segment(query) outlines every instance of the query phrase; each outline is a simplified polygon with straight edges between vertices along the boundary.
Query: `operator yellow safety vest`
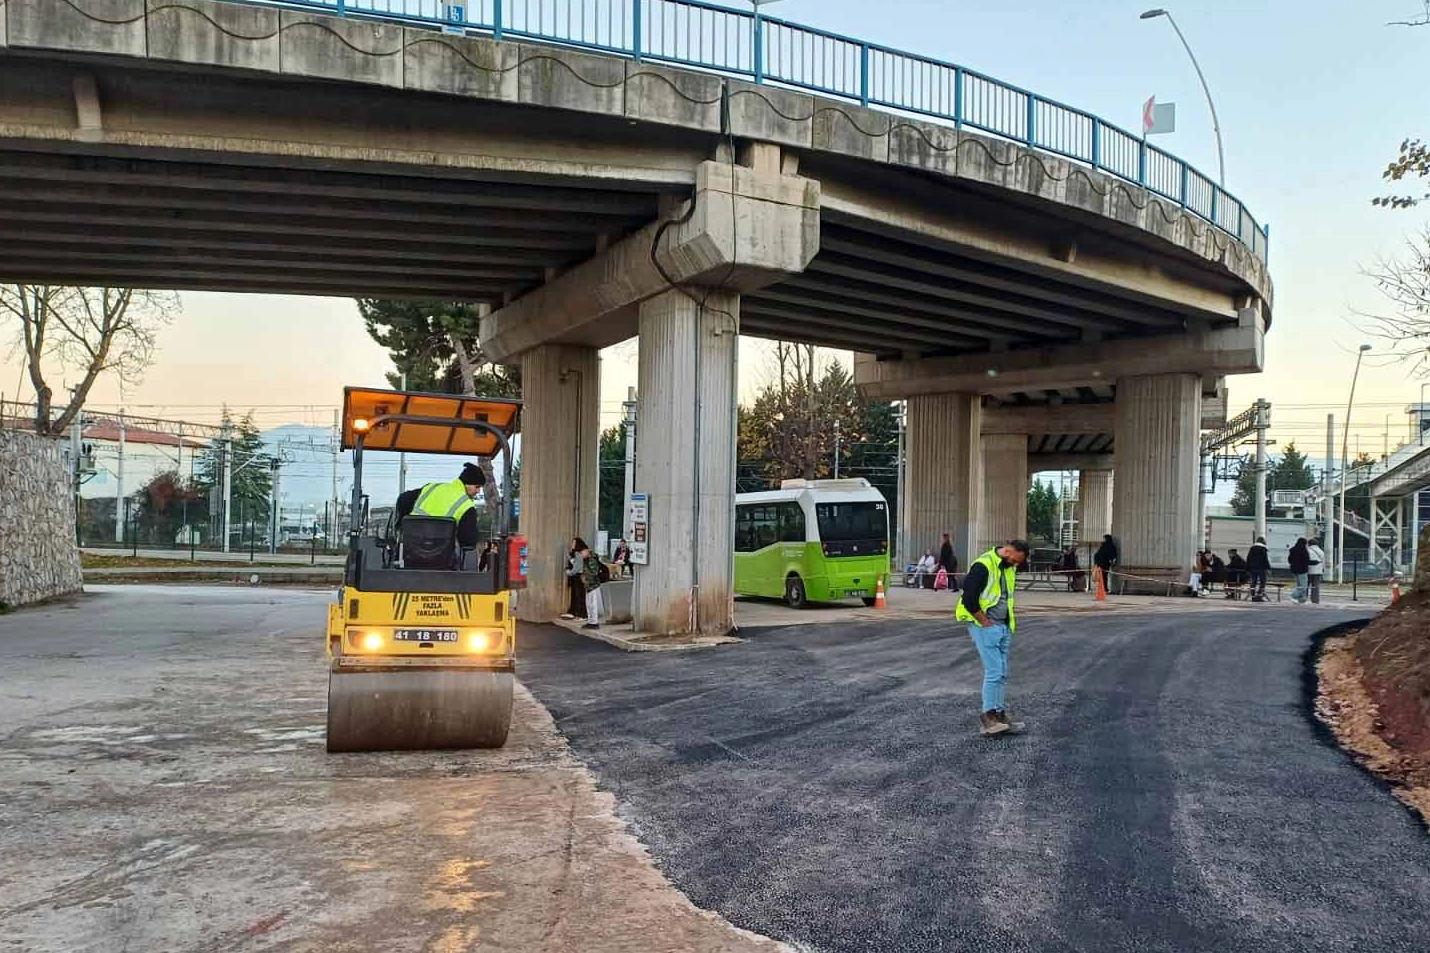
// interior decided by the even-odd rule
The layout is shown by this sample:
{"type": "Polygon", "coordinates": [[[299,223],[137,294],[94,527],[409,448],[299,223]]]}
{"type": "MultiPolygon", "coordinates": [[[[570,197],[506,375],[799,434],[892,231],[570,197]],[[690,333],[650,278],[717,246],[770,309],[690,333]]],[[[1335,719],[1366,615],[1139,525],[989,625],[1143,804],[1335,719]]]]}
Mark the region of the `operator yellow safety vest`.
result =
{"type": "MultiPolygon", "coordinates": [[[[1016,572],[1014,567],[1003,567],[996,547],[977,558],[973,563],[985,565],[988,572],[988,582],[979,597],[980,607],[985,613],[999,602],[1001,595],[998,576],[1002,572],[1006,588],[1008,614],[1007,625],[1010,632],[1015,631],[1014,599],[1016,587],[1016,572]]],[[[960,597],[956,606],[956,620],[976,625],[976,620],[972,613],[968,611],[960,597]]]]}
{"type": "Polygon", "coordinates": [[[448,482],[437,482],[426,484],[415,502],[412,512],[416,515],[451,519],[458,522],[468,510],[474,509],[475,505],[466,494],[465,486],[459,478],[448,482]]]}

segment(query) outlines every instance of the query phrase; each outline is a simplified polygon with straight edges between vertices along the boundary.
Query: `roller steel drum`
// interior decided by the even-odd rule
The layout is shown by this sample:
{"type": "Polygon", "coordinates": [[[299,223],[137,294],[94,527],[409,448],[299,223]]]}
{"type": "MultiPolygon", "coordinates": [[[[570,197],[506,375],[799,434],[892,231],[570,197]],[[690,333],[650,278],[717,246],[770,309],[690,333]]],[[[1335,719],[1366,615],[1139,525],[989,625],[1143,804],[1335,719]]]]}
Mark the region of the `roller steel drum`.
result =
{"type": "Polygon", "coordinates": [[[489,748],[501,747],[507,739],[512,713],[514,676],[507,671],[429,670],[331,672],[329,678],[327,734],[327,750],[331,752],[489,748]]]}

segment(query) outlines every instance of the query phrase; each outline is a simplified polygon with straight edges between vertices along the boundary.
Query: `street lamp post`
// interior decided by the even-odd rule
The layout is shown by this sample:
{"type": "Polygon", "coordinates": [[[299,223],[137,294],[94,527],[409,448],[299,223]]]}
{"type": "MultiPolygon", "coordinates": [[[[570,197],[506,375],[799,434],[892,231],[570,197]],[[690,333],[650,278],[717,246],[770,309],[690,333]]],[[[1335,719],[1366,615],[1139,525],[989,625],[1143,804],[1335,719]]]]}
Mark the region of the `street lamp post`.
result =
{"type": "MultiPolygon", "coordinates": [[[[1339,499],[1339,512],[1337,516],[1337,546],[1336,578],[1338,585],[1343,581],[1344,547],[1346,511],[1346,493],[1349,470],[1348,443],[1350,420],[1358,374],[1364,354],[1371,349],[1371,344],[1363,343],[1359,349],[1348,399],[1347,412],[1343,427],[1343,440],[1341,458],[1342,472],[1339,499]]],[[[1372,519],[1372,533],[1374,524],[1372,519]]]]}
{"type": "Polygon", "coordinates": [[[753,9],[752,32],[752,55],[754,78],[756,83],[763,83],[764,77],[763,44],[763,33],[761,8],[772,3],[782,2],[779,0],[749,0],[753,9]]]}
{"type": "Polygon", "coordinates": [[[1187,41],[1169,11],[1159,8],[1146,11],[1139,17],[1143,20],[1166,17],[1173,28],[1192,62],[1207,100],[1212,119],[1217,146],[1219,166],[1219,185],[1225,188],[1225,174],[1224,157],[1221,132],[1217,115],[1210,91],[1202,71],[1187,41]]]}

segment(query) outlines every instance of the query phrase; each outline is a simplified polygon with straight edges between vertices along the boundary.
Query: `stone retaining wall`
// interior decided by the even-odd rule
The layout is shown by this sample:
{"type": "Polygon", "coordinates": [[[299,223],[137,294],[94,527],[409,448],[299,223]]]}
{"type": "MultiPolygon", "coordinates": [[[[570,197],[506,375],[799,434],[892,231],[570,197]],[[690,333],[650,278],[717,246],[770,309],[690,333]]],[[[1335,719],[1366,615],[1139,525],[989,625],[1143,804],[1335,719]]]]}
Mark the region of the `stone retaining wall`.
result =
{"type": "Polygon", "coordinates": [[[78,549],[75,540],[75,518],[70,486],[70,473],[62,442],[22,431],[0,429],[0,606],[17,606],[81,590],[82,574],[78,549]]]}

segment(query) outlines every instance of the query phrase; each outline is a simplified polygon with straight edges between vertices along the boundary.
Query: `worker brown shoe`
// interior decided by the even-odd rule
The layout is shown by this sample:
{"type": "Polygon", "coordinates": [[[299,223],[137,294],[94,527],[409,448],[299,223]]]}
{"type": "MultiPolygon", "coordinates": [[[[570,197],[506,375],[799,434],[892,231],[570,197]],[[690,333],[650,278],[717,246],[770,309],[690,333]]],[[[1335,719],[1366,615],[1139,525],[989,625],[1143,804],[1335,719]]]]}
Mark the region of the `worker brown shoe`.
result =
{"type": "Polygon", "coordinates": [[[998,712],[991,710],[980,714],[980,733],[985,736],[990,736],[1005,733],[1010,730],[1009,725],[998,717],[998,712]]]}
{"type": "Polygon", "coordinates": [[[997,711],[994,713],[1003,724],[1007,726],[1007,731],[1014,734],[1023,732],[1026,726],[1023,721],[1012,721],[1006,709],[997,711]]]}

